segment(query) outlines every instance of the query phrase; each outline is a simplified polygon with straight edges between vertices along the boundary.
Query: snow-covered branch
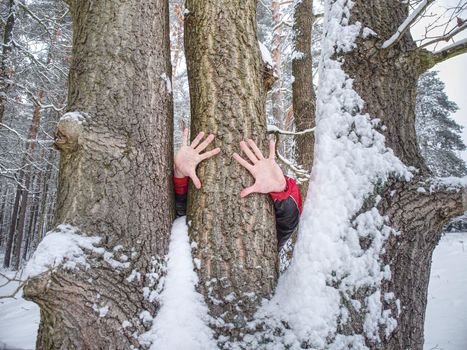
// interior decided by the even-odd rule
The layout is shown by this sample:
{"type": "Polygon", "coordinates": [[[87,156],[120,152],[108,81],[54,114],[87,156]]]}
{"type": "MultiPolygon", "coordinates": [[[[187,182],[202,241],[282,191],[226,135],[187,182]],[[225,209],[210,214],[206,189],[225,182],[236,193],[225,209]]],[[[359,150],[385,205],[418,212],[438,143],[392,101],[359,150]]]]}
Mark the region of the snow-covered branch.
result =
{"type": "Polygon", "coordinates": [[[297,181],[298,183],[302,183],[308,181],[310,177],[310,174],[306,170],[301,167],[294,164],[289,160],[283,156],[277,151],[276,152],[277,158],[293,172],[298,176],[297,181]]]}
{"type": "Polygon", "coordinates": [[[467,38],[458,41],[457,42],[433,53],[434,63],[439,63],[456,56],[467,52],[467,38]]]}
{"type": "Polygon", "coordinates": [[[425,49],[420,49],[416,50],[420,63],[419,72],[422,73],[430,69],[437,64],[459,55],[467,52],[467,38],[458,41],[435,52],[430,51],[425,49]]]}
{"type": "Polygon", "coordinates": [[[423,14],[426,9],[434,0],[423,0],[420,4],[405,20],[398,28],[396,32],[387,40],[383,43],[382,48],[385,49],[397,43],[402,37],[410,28],[413,23],[423,14]]]}
{"type": "Polygon", "coordinates": [[[301,135],[314,132],[315,130],[315,128],[311,128],[300,131],[294,132],[289,131],[280,129],[274,125],[268,125],[267,128],[268,133],[273,134],[293,135],[301,135]]]}

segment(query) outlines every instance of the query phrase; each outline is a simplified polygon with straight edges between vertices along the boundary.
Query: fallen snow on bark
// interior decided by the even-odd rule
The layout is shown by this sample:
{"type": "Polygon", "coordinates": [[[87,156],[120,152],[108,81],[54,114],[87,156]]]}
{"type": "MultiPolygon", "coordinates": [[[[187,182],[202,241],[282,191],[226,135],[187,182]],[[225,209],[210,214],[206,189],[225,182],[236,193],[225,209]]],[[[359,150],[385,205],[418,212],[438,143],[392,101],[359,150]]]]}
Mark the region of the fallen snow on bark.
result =
{"type": "Polygon", "coordinates": [[[172,84],[170,79],[165,72],[161,75],[161,79],[165,82],[166,85],[166,89],[169,94],[173,93],[172,92],[172,84]]]}
{"type": "Polygon", "coordinates": [[[151,345],[150,349],[176,350],[180,349],[201,350],[217,348],[212,331],[208,326],[209,319],[207,307],[201,294],[196,291],[195,287],[198,282],[198,278],[194,270],[188,236],[188,228],[185,222],[186,218],[182,217],[174,221],[171,236],[167,266],[167,274],[163,291],[160,296],[161,307],[153,323],[150,331],[138,337],[141,344],[151,345]]]}
{"type": "Polygon", "coordinates": [[[75,227],[63,224],[47,234],[38,246],[32,257],[27,264],[25,271],[25,277],[34,277],[50,269],[61,267],[68,270],[73,270],[80,267],[89,268],[89,264],[86,260],[86,255],[84,250],[88,250],[102,253],[102,248],[97,248],[95,245],[99,243],[101,238],[96,236],[90,237],[79,234],[79,230],[75,227]]]}
{"type": "MultiPolygon", "coordinates": [[[[410,179],[411,173],[384,143],[384,136],[375,129],[379,121],[362,112],[364,102],[352,88],[353,80],[341,69],[342,61],[334,58],[336,53],[351,51],[355,46],[354,40],[365,32],[359,23],[349,24],[352,1],[329,1],[325,2],[324,32],[320,65],[320,79],[317,97],[317,120],[314,164],[309,191],[302,216],[293,258],[287,271],[281,276],[274,297],[258,311],[256,321],[251,324],[253,328],[259,323],[266,323],[273,331],[244,338],[246,343],[253,348],[270,348],[271,344],[261,345],[267,339],[275,344],[274,349],[300,349],[304,343],[314,349],[342,349],[351,346],[357,349],[366,349],[364,337],[379,341],[379,327],[388,335],[398,325],[390,310],[384,310],[380,292],[382,280],[391,278],[389,267],[382,264],[380,256],[384,242],[392,234],[398,234],[387,225],[387,220],[375,209],[380,197],[370,198],[376,186],[382,184],[390,175],[410,179]],[[362,313],[365,320],[363,334],[346,335],[338,334],[338,324],[351,323],[350,315],[355,312],[362,313]],[[354,294],[360,287],[375,291],[363,300],[355,300],[354,294]],[[367,211],[359,212],[367,199],[371,204],[367,211]],[[362,249],[359,240],[364,239],[369,242],[368,248],[362,249]]],[[[391,301],[396,305],[398,301],[396,296],[391,301]]]]}
{"type": "Polygon", "coordinates": [[[88,116],[86,113],[78,112],[79,111],[74,111],[72,112],[68,112],[62,115],[59,121],[61,122],[68,121],[77,122],[75,123],[81,124],[86,121],[86,120],[88,116]]]}
{"type": "Polygon", "coordinates": [[[266,46],[260,41],[258,41],[259,46],[261,55],[263,62],[267,64],[272,67],[274,67],[274,61],[270,52],[266,46]]]}

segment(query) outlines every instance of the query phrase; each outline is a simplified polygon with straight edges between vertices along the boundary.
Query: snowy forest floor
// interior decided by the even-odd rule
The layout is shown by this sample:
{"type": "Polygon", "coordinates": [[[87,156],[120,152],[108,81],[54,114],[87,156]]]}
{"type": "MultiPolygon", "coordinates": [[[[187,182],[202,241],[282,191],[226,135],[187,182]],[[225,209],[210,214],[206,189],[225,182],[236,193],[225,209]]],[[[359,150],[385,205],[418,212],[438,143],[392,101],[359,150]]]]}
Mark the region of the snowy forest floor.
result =
{"type": "MultiPolygon", "coordinates": [[[[445,233],[434,252],[430,283],[428,294],[428,303],[425,326],[425,350],[460,350],[467,349],[467,232],[445,233]]],[[[34,348],[36,334],[39,322],[39,309],[34,303],[26,301],[18,294],[16,299],[0,299],[0,350],[29,349],[34,348]]],[[[17,288],[17,283],[10,283],[0,288],[0,295],[9,295],[17,288]]],[[[0,270],[3,273],[11,277],[15,275],[12,271],[0,270]]],[[[0,277],[0,286],[6,282],[4,278],[0,277]]]]}

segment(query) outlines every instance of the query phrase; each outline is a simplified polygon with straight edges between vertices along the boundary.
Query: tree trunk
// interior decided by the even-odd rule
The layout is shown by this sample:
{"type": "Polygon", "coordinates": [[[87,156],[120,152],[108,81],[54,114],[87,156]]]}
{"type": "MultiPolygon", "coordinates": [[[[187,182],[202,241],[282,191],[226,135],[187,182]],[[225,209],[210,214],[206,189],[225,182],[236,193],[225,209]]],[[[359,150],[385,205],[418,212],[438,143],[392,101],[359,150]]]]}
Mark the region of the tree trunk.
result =
{"type": "Polygon", "coordinates": [[[199,165],[198,172],[203,187],[198,191],[191,185],[189,193],[188,218],[190,225],[190,238],[197,244],[192,254],[200,262],[198,272],[200,278],[199,289],[204,295],[211,314],[217,320],[215,328],[217,335],[224,335],[231,339],[240,335],[241,329],[251,318],[262,298],[269,298],[275,286],[278,272],[277,259],[277,245],[272,206],[268,196],[255,194],[240,200],[240,190],[252,183],[252,178],[247,171],[233,160],[232,154],[239,151],[239,141],[251,137],[264,152],[266,148],[265,90],[262,79],[262,67],[256,35],[256,1],[252,0],[238,2],[213,0],[203,1],[189,0],[186,4],[188,12],[185,18],[185,43],[190,91],[192,124],[192,136],[202,131],[216,135],[215,144],[221,148],[221,154],[199,165]]]}
{"type": "MultiPolygon", "coordinates": [[[[275,121],[280,129],[285,129],[284,97],[282,91],[283,78],[282,75],[282,54],[281,50],[282,38],[282,27],[281,4],[281,0],[273,0],[271,5],[273,29],[272,48],[272,56],[274,64],[274,72],[277,78],[276,82],[273,86],[271,95],[272,109],[272,114],[275,121]]],[[[281,147],[283,155],[284,153],[284,147],[281,147]]]]}
{"type": "MultiPolygon", "coordinates": [[[[294,39],[295,53],[292,63],[292,69],[293,81],[292,85],[293,111],[296,131],[300,131],[314,127],[315,123],[315,115],[316,99],[313,85],[311,45],[313,20],[313,0],[302,0],[296,5],[294,15],[294,39]]],[[[295,135],[297,161],[306,171],[311,172],[313,161],[314,137],[313,132],[301,135],[295,135]]],[[[300,189],[303,200],[305,200],[308,188],[309,182],[306,181],[300,185],[300,189]]]]}
{"type": "MultiPolygon", "coordinates": [[[[18,184],[16,189],[15,198],[12,209],[11,214],[9,229],[6,244],[3,265],[6,269],[10,267],[12,250],[13,248],[14,239],[17,227],[19,208],[20,210],[20,203],[21,197],[23,193],[22,188],[22,183],[25,175],[25,171],[20,171],[18,177],[18,184]]],[[[23,157],[22,165],[24,166],[27,160],[26,154],[23,157]]]]}
{"type": "Polygon", "coordinates": [[[73,57],[69,77],[68,112],[58,123],[56,146],[61,152],[56,224],[71,224],[84,235],[100,236],[107,260],[87,253],[89,269],[69,270],[59,269],[40,275],[28,282],[24,290],[25,296],[41,306],[41,320],[37,343],[38,349],[127,349],[138,344],[137,335],[151,327],[138,317],[144,309],[153,315],[159,307],[143,297],[142,288],[155,289],[161,274],[160,263],[167,251],[170,228],[174,216],[172,181],[172,137],[173,133],[172,100],[169,84],[171,73],[169,47],[168,1],[151,0],[143,5],[135,0],[120,2],[81,1],[69,1],[73,24],[73,57]],[[130,282],[127,278],[133,270],[141,272],[141,279],[130,282]],[[122,327],[122,321],[130,321],[130,327],[122,327]],[[108,310],[104,315],[99,311],[102,306],[108,310]],[[122,267],[116,269],[109,262],[113,262],[122,267]]]}
{"type": "MultiPolygon", "coordinates": [[[[385,137],[386,144],[404,164],[419,169],[412,181],[392,180],[375,187],[375,192],[369,200],[375,204],[382,216],[387,216],[389,225],[400,234],[390,236],[381,249],[381,268],[387,266],[391,272],[391,278],[383,282],[380,300],[385,309],[390,310],[397,323],[397,327],[386,335],[382,325],[378,325],[380,341],[364,333],[364,319],[353,309],[351,322],[341,326],[339,331],[345,334],[365,334],[366,345],[373,349],[404,349],[423,350],[423,331],[432,253],[440,238],[442,226],[451,218],[463,214],[464,206],[461,191],[451,191],[441,188],[430,187],[429,180],[431,175],[420,153],[415,132],[415,104],[417,81],[421,70],[415,44],[409,32],[395,45],[387,49],[381,49],[381,44],[394,33],[408,15],[409,4],[397,0],[368,2],[359,0],[352,7],[350,18],[351,23],[361,22],[363,28],[369,28],[378,35],[369,34],[366,38],[361,36],[356,41],[356,47],[347,54],[341,53],[337,56],[344,57],[343,69],[353,80],[353,88],[364,101],[363,113],[367,113],[372,117],[381,119],[381,131],[385,137]],[[400,308],[392,301],[384,298],[391,293],[399,300],[400,308]],[[383,198],[377,206],[373,196],[378,194],[383,198]]],[[[355,292],[361,301],[370,296],[375,290],[360,290],[355,292]]],[[[360,246],[365,247],[370,243],[362,238],[360,246]]]]}
{"type": "Polygon", "coordinates": [[[0,65],[0,123],[3,123],[3,120],[5,111],[5,107],[7,99],[7,93],[10,83],[6,81],[11,77],[12,73],[10,70],[13,68],[10,66],[9,57],[12,51],[12,42],[13,30],[15,23],[16,17],[17,5],[15,0],[9,0],[8,15],[4,29],[3,38],[3,44],[1,60],[0,65]]]}
{"type": "Polygon", "coordinates": [[[42,185],[40,188],[41,197],[38,206],[38,221],[37,226],[34,233],[34,238],[32,242],[32,250],[34,251],[37,246],[42,239],[45,233],[46,226],[47,220],[46,220],[48,205],[48,199],[52,194],[52,189],[49,190],[49,185],[51,181],[52,170],[52,166],[54,159],[54,155],[50,150],[47,159],[47,165],[44,173],[42,176],[42,185]]]}
{"type": "MultiPolygon", "coordinates": [[[[26,146],[26,152],[25,159],[27,163],[22,167],[24,174],[24,180],[21,189],[21,200],[19,204],[19,211],[17,223],[15,223],[15,232],[16,230],[13,255],[13,262],[12,266],[15,270],[19,268],[21,259],[21,249],[23,241],[24,228],[28,203],[30,182],[32,175],[33,168],[31,166],[34,160],[33,160],[36,143],[40,121],[41,114],[40,111],[40,104],[36,104],[34,110],[33,116],[29,133],[29,140],[33,142],[26,146]]],[[[44,92],[40,90],[38,96],[39,101],[43,98],[44,92]]]]}

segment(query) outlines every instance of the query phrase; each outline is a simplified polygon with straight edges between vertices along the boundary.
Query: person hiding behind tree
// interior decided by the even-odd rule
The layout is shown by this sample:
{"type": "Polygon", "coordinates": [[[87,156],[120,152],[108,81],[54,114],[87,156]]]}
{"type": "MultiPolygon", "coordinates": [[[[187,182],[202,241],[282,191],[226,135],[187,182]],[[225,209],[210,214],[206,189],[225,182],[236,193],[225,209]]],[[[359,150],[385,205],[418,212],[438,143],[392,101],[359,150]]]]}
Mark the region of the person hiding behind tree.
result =
{"type": "MultiPolygon", "coordinates": [[[[269,144],[269,157],[265,158],[253,140],[240,141],[240,148],[248,158],[250,163],[235,152],[232,157],[241,165],[247,169],[255,180],[253,185],[242,190],[240,194],[242,198],[254,193],[268,194],[273,201],[275,213],[278,245],[278,252],[283,247],[298,225],[300,215],[302,211],[302,200],[300,192],[294,179],[283,175],[282,171],[275,160],[275,142],[271,140],[269,144]]],[[[205,133],[201,131],[188,146],[188,128],[183,129],[182,144],[174,159],[174,181],[176,213],[177,217],[186,215],[188,184],[188,180],[191,179],[196,189],[201,189],[201,183],[196,173],[196,168],[199,163],[212,157],[220,152],[220,148],[202,153],[214,139],[214,135],[210,134],[203,140],[205,133]]]]}

